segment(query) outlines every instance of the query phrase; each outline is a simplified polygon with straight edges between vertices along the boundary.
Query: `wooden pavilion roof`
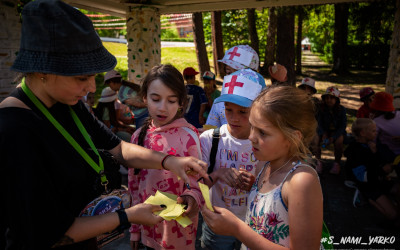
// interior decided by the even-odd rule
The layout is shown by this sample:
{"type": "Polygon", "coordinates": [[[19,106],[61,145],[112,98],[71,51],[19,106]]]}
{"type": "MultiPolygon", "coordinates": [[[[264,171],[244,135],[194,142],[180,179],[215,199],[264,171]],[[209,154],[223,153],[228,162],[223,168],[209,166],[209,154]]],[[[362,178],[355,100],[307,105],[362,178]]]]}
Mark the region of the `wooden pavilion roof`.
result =
{"type": "Polygon", "coordinates": [[[349,2],[362,2],[367,0],[63,0],[73,6],[84,9],[109,14],[115,16],[126,17],[126,12],[130,7],[143,6],[150,6],[158,8],[161,14],[190,13],[222,10],[237,9],[260,8],[270,7],[285,6],[310,5],[321,4],[329,4],[349,2]]]}

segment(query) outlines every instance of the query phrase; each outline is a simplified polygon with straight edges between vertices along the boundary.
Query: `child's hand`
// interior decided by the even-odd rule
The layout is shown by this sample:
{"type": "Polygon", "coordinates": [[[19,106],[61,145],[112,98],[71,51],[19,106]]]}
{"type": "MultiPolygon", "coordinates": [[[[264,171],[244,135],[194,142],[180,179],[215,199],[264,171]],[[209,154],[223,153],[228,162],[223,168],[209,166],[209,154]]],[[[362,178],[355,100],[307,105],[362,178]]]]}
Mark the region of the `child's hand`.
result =
{"type": "Polygon", "coordinates": [[[238,171],[240,172],[240,176],[239,177],[241,181],[241,185],[240,189],[247,191],[250,191],[253,184],[255,180],[255,176],[249,172],[245,171],[238,171]]]}
{"type": "Polygon", "coordinates": [[[242,184],[240,177],[240,173],[237,169],[233,168],[221,168],[217,170],[217,178],[215,178],[220,180],[231,187],[240,189],[242,184]]]}
{"type": "Polygon", "coordinates": [[[192,196],[188,195],[184,195],[177,198],[177,203],[179,204],[183,204],[187,205],[187,209],[186,210],[183,214],[183,216],[186,216],[192,219],[198,215],[199,211],[199,207],[196,201],[192,196]]]}
{"type": "Polygon", "coordinates": [[[238,232],[237,228],[242,221],[227,209],[213,206],[215,212],[213,212],[204,206],[202,210],[202,215],[204,220],[213,232],[220,235],[235,236],[235,232],[238,232]]]}
{"type": "Polygon", "coordinates": [[[125,211],[128,217],[129,222],[136,224],[149,225],[154,225],[164,220],[163,219],[163,218],[157,215],[153,214],[153,212],[160,211],[164,209],[161,206],[142,203],[137,205],[136,205],[127,209],[125,209],[125,211]]]}

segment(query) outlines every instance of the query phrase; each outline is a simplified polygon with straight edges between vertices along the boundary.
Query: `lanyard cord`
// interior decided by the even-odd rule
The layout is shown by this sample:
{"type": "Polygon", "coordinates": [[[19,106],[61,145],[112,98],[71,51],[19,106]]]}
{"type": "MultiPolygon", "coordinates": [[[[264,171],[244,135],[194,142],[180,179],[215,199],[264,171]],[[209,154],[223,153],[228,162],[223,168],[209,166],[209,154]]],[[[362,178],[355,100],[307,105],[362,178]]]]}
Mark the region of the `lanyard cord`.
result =
{"type": "Polygon", "coordinates": [[[25,82],[22,82],[21,87],[24,92],[35,105],[46,117],[59,131],[65,138],[86,161],[100,176],[102,185],[105,186],[107,192],[107,187],[108,181],[105,175],[104,170],[104,166],[103,161],[98,152],[98,151],[85,128],[72,108],[69,105],[70,113],[73,119],[79,130],[91,148],[99,158],[99,164],[93,161],[93,160],[82,148],[76,141],[63,127],[50,113],[47,109],[38,99],[27,86],[25,82]]]}

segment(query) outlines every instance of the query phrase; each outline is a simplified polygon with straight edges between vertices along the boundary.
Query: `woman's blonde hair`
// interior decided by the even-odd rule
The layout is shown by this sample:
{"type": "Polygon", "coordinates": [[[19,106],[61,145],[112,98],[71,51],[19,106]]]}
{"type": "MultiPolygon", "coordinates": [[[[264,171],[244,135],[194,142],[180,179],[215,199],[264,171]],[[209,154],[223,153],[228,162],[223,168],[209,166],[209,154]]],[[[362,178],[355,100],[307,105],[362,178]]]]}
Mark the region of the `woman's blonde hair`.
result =
{"type": "Polygon", "coordinates": [[[316,132],[317,124],[315,117],[314,105],[310,96],[306,94],[306,92],[292,86],[282,85],[278,85],[276,86],[271,86],[260,93],[253,103],[253,107],[256,107],[260,109],[260,114],[264,115],[264,117],[282,132],[285,137],[291,144],[289,154],[304,159],[309,158],[310,151],[308,147],[316,132]],[[295,131],[299,131],[301,135],[300,138],[295,131]]]}

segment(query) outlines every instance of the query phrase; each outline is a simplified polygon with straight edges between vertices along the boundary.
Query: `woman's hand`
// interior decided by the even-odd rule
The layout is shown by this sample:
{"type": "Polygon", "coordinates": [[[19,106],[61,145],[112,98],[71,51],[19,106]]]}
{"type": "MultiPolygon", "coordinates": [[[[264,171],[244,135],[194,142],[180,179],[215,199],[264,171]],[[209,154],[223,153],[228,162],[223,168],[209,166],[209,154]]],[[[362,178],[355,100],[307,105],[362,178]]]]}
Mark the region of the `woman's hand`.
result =
{"type": "Polygon", "coordinates": [[[125,211],[128,217],[129,222],[136,224],[149,225],[149,226],[157,224],[162,221],[163,221],[163,218],[159,216],[154,214],[154,212],[163,210],[163,208],[159,207],[161,206],[142,203],[137,205],[136,205],[127,209],[125,209],[125,211]]]}
{"type": "Polygon", "coordinates": [[[202,177],[209,179],[208,177],[207,170],[208,164],[194,157],[189,156],[191,157],[168,157],[164,162],[164,168],[171,171],[178,176],[183,179],[183,180],[186,184],[190,183],[189,178],[187,175],[190,174],[194,175],[198,174],[202,177]]]}
{"type": "Polygon", "coordinates": [[[213,212],[204,206],[202,210],[202,215],[204,220],[213,232],[220,235],[235,236],[235,233],[238,232],[238,228],[243,222],[227,209],[213,206],[215,212],[213,212]]]}
{"type": "Polygon", "coordinates": [[[183,204],[187,205],[186,211],[181,215],[186,216],[192,219],[198,215],[199,211],[199,207],[196,201],[192,196],[188,195],[184,195],[177,198],[177,203],[179,204],[183,204]]]}

